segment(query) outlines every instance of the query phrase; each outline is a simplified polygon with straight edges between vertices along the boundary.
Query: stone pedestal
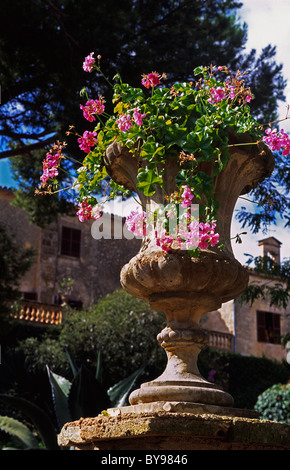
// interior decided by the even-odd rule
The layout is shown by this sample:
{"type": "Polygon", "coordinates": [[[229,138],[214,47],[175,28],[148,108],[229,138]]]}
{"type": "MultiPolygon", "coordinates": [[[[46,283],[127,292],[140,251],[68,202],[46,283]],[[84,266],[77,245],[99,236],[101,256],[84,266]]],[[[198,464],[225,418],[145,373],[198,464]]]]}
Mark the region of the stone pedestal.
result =
{"type": "Polygon", "coordinates": [[[115,451],[178,451],[201,450],[290,450],[290,426],[286,424],[259,420],[255,415],[243,410],[224,409],[214,406],[208,406],[190,403],[164,402],[146,404],[108,410],[102,415],[92,418],[85,418],[65,425],[58,438],[60,446],[72,446],[77,450],[89,450],[112,451],[113,456],[115,451]]]}

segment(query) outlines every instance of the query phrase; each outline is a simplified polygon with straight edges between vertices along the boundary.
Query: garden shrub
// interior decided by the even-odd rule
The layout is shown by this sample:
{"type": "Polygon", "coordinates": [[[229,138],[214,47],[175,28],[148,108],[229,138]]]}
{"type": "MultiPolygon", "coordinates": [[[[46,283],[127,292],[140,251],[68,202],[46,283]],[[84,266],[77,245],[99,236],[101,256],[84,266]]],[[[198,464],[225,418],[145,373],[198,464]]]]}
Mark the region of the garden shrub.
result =
{"type": "Polygon", "coordinates": [[[260,419],[266,419],[276,421],[283,423],[290,424],[290,384],[276,384],[269,388],[259,395],[254,409],[260,413],[260,419]]]}
{"type": "Polygon", "coordinates": [[[164,314],[154,311],[147,302],[135,298],[120,289],[102,298],[88,309],[83,311],[78,311],[70,309],[64,312],[62,324],[57,337],[50,337],[49,330],[46,337],[39,340],[32,338],[27,339],[21,343],[29,370],[34,371],[44,369],[46,364],[58,374],[69,377],[71,373],[66,350],[78,365],[84,364],[93,371],[97,364],[99,351],[101,351],[104,374],[108,386],[112,385],[129,375],[144,364],[148,363],[145,374],[149,377],[161,373],[165,366],[166,356],[156,339],[157,334],[165,327],[165,318],[164,314]]]}
{"type": "Polygon", "coordinates": [[[279,383],[286,383],[290,376],[290,365],[285,361],[280,362],[263,357],[247,356],[243,356],[239,354],[214,350],[206,347],[199,355],[199,369],[202,375],[207,379],[211,379],[217,384],[222,386],[224,390],[228,391],[234,399],[234,406],[240,408],[253,409],[260,394],[273,385],[279,383]]]}

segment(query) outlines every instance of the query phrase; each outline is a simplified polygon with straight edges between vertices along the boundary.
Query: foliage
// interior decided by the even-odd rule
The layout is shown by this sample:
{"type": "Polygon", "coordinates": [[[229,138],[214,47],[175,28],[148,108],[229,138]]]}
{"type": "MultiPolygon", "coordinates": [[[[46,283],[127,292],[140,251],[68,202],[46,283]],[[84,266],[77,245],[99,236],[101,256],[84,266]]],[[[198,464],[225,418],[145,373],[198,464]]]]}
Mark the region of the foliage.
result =
{"type": "MultiPolygon", "coordinates": [[[[102,384],[102,378],[101,367],[97,368],[95,376],[84,366],[77,368],[69,356],[69,360],[73,370],[74,377],[71,382],[65,378],[54,373],[47,367],[47,371],[51,388],[57,427],[55,427],[49,416],[40,408],[33,403],[23,398],[1,394],[0,400],[9,406],[19,408],[23,414],[29,418],[33,423],[39,435],[40,442],[27,425],[16,419],[6,416],[0,416],[0,429],[14,436],[24,447],[29,449],[44,448],[48,450],[58,450],[60,449],[57,443],[57,434],[61,429],[65,423],[78,419],[98,415],[104,410],[109,407],[119,407],[125,405],[127,397],[138,377],[143,372],[145,365],[142,366],[130,376],[116,384],[107,391],[102,384]]],[[[11,446],[6,448],[11,449],[11,446]]]]}
{"type": "Polygon", "coordinates": [[[254,408],[260,413],[260,418],[290,424],[290,384],[276,384],[266,390],[259,396],[254,408]]]}
{"type": "Polygon", "coordinates": [[[19,296],[19,292],[17,289],[20,279],[30,267],[33,261],[34,250],[32,248],[24,249],[18,245],[9,237],[6,228],[0,224],[0,304],[2,305],[5,300],[10,301],[16,300],[19,296]]]}
{"type": "Polygon", "coordinates": [[[207,348],[201,351],[198,359],[199,369],[201,373],[206,379],[210,378],[215,383],[221,386],[233,396],[234,400],[234,406],[240,408],[253,409],[259,395],[268,388],[277,383],[287,383],[290,373],[290,366],[286,361],[278,362],[264,357],[244,356],[239,354],[220,351],[207,348]],[[214,375],[212,371],[217,371],[214,375]]]}
{"type": "Polygon", "coordinates": [[[0,416],[0,430],[1,430],[11,435],[16,438],[17,443],[14,448],[10,445],[1,449],[3,450],[10,450],[19,448],[17,444],[22,445],[30,449],[37,449],[39,445],[39,442],[31,431],[26,425],[15,419],[7,416],[0,416]]]}
{"type": "MultiPolygon", "coordinates": [[[[143,76],[142,84],[146,90],[123,83],[119,73],[114,78],[112,102],[114,106],[113,115],[107,115],[104,100],[99,94],[98,99],[90,99],[86,89],[82,92],[86,97],[84,105],[80,105],[85,119],[91,123],[98,119],[98,124],[91,130],[86,130],[82,136],[76,131],[67,132],[77,134],[80,148],[87,154],[78,170],[78,176],[73,186],[77,190],[79,206],[78,214],[80,221],[101,218],[102,208],[95,197],[103,182],[109,179],[107,194],[109,200],[121,192],[128,194],[129,188],[125,181],[119,182],[114,177],[110,178],[110,164],[106,164],[106,153],[109,146],[119,144],[138,160],[137,191],[143,207],[132,212],[128,219],[135,217],[128,227],[136,235],[153,235],[161,248],[166,251],[178,248],[190,250],[192,256],[198,256],[200,250],[218,244],[219,236],[215,231],[218,202],[214,194],[214,179],[226,166],[231,156],[231,147],[245,145],[262,147],[262,140],[271,148],[277,148],[277,139],[285,157],[290,153],[290,140],[286,133],[266,129],[267,136],[263,136],[263,128],[252,115],[249,104],[253,98],[250,88],[246,87],[243,73],[232,74],[226,66],[198,67],[193,71],[194,81],[176,83],[170,88],[160,85],[167,75],[153,72],[143,76]],[[170,214],[164,210],[159,215],[160,227],[154,223],[156,204],[148,210],[144,199],[160,192],[160,187],[164,192],[165,198],[171,205],[170,214]],[[176,168],[174,180],[176,191],[167,193],[167,168],[169,162],[176,168]],[[194,202],[199,208],[198,217],[188,210],[183,218],[178,214],[178,205],[185,209],[194,202]],[[170,217],[176,219],[175,225],[169,222],[170,217]]],[[[63,151],[64,145],[58,142],[48,152],[43,162],[43,173],[40,178],[41,182],[35,194],[54,194],[61,191],[57,178],[62,161],[66,159],[63,151]]],[[[83,69],[88,72],[95,70],[106,78],[100,67],[101,55],[95,58],[93,52],[84,60],[83,69]]]]}
{"type": "Polygon", "coordinates": [[[47,334],[45,338],[38,339],[34,337],[30,337],[20,343],[21,348],[26,359],[26,366],[30,372],[36,373],[44,368],[47,364],[60,375],[69,376],[71,369],[67,359],[66,350],[76,362],[85,364],[91,370],[97,367],[99,350],[101,351],[105,379],[108,387],[124,378],[124,371],[130,374],[139,368],[142,363],[148,363],[146,370],[148,374],[153,374],[159,363],[164,364],[165,354],[156,341],[156,336],[165,325],[165,318],[163,314],[153,311],[147,302],[134,298],[121,289],[100,299],[96,305],[92,305],[88,310],[78,311],[68,309],[64,312],[62,324],[53,335],[47,334]]]}
{"type": "Polygon", "coordinates": [[[11,305],[19,299],[21,295],[19,288],[19,283],[22,276],[28,271],[34,260],[34,249],[31,248],[25,249],[15,243],[9,236],[5,227],[0,224],[0,338],[12,327],[10,318],[11,310],[11,305]]]}
{"type": "MultiPolygon", "coordinates": [[[[228,146],[229,142],[227,129],[231,128],[238,133],[251,132],[255,137],[259,136],[256,120],[251,117],[250,108],[247,104],[253,97],[245,86],[243,78],[239,71],[235,77],[228,71],[227,67],[197,67],[194,71],[194,81],[175,83],[172,88],[164,87],[155,88],[164,78],[156,73],[148,74],[142,81],[148,91],[123,83],[119,74],[115,78],[113,93],[114,113],[103,126],[99,123],[94,130],[98,135],[92,149],[87,150],[88,154],[83,161],[81,170],[77,181],[80,201],[90,196],[94,191],[97,184],[107,175],[103,166],[103,157],[110,143],[118,141],[129,149],[133,155],[138,152],[144,161],[144,165],[139,168],[137,188],[147,196],[153,195],[156,190],[155,185],[163,187],[163,171],[162,166],[170,154],[177,163],[181,153],[184,159],[183,165],[179,162],[179,172],[176,178],[178,188],[185,184],[194,189],[195,196],[200,200],[204,193],[209,202],[211,198],[210,192],[212,188],[210,176],[206,179],[204,175],[197,170],[199,162],[212,162],[212,177],[221,171],[230,157],[228,146]],[[226,74],[225,83],[220,74],[226,74]],[[214,96],[216,91],[221,92],[218,97],[214,96]]],[[[94,62],[92,70],[96,68],[97,72],[102,73],[99,63],[94,62]]],[[[91,113],[88,119],[96,120],[91,113]]],[[[113,183],[112,196],[114,196],[115,190],[113,183]]]]}
{"type": "MultiPolygon", "coordinates": [[[[286,310],[288,306],[290,298],[290,262],[289,258],[280,263],[275,262],[272,258],[265,256],[254,257],[249,255],[250,256],[247,262],[248,267],[252,264],[255,273],[262,275],[263,279],[251,281],[239,299],[242,302],[246,302],[252,305],[255,300],[260,299],[267,299],[271,306],[275,306],[286,310]]],[[[289,339],[290,332],[286,332],[282,339],[282,343],[284,346],[289,339]]]]}

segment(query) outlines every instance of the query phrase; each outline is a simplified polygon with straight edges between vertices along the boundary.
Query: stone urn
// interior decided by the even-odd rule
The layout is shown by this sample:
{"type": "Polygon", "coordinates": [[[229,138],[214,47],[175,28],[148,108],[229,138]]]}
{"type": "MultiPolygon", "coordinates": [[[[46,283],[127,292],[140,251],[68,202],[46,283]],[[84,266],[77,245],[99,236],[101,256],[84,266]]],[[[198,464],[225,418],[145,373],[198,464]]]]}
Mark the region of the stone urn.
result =
{"type": "MultiPolygon", "coordinates": [[[[219,204],[216,229],[223,243],[223,249],[216,247],[202,250],[199,257],[193,259],[187,251],[178,249],[166,253],[157,245],[155,239],[144,238],[139,252],[121,269],[121,283],[125,291],[140,299],[148,301],[153,309],[163,312],[166,317],[167,325],[156,338],[167,353],[167,365],[163,373],[153,381],[142,384],[140,388],[132,392],[129,398],[130,405],[150,404],[160,402],[198,404],[222,407],[233,407],[233,398],[220,387],[206,380],[201,375],[197,366],[198,353],[207,343],[207,334],[198,325],[203,314],[220,308],[223,303],[235,298],[244,291],[248,283],[248,272],[235,258],[231,247],[230,234],[231,221],[236,201],[240,195],[247,193],[272,172],[274,167],[274,156],[264,144],[254,144],[254,139],[246,134],[238,135],[232,134],[229,138],[231,158],[223,171],[214,178],[214,193],[219,204]]],[[[114,142],[106,151],[105,164],[110,175],[114,181],[137,193],[144,206],[153,201],[158,204],[165,205],[165,193],[170,194],[176,190],[175,178],[179,170],[175,158],[169,157],[165,165],[163,180],[164,191],[159,187],[151,198],[146,197],[137,190],[137,173],[143,162],[139,156],[131,153],[118,142],[114,142]]],[[[212,167],[201,164],[199,170],[209,173],[212,167]]]]}

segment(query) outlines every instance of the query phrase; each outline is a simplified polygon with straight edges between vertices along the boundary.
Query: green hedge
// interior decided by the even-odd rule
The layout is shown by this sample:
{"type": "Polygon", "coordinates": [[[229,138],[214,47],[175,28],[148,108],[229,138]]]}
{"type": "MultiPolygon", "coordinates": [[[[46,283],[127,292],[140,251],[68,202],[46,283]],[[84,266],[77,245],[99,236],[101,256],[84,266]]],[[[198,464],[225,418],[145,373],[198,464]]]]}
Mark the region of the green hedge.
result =
{"type": "Polygon", "coordinates": [[[253,409],[260,394],[273,385],[280,383],[285,384],[289,380],[290,374],[290,365],[285,361],[275,361],[264,357],[244,356],[233,353],[221,352],[206,348],[199,354],[199,369],[202,375],[208,379],[213,379],[214,382],[220,385],[234,397],[234,407],[241,408],[253,409]]]}

